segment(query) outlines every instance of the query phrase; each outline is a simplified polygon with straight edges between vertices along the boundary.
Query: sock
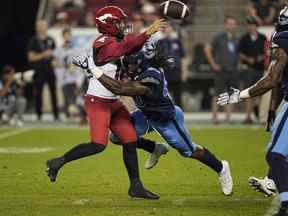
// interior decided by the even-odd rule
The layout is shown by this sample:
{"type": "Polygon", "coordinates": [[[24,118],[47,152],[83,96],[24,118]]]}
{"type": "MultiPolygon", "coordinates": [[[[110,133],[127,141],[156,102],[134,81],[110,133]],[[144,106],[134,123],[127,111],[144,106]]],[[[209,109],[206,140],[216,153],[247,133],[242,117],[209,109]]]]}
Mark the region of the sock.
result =
{"type": "Polygon", "coordinates": [[[223,167],[222,162],[217,159],[210,151],[204,148],[205,149],[202,149],[196,150],[193,154],[192,156],[209,167],[215,171],[215,172],[220,173],[222,171],[223,167]],[[196,156],[194,157],[194,153],[195,153],[196,156]]]}
{"type": "Polygon", "coordinates": [[[84,144],[80,144],[74,147],[63,155],[65,163],[82,158],[96,154],[102,152],[105,148],[106,146],[101,144],[92,143],[88,143],[84,144]]]}
{"type": "Polygon", "coordinates": [[[129,143],[123,145],[123,158],[126,169],[127,170],[131,185],[135,184],[135,183],[140,181],[139,177],[139,173],[138,160],[136,148],[136,143],[129,143]]]}
{"type": "Polygon", "coordinates": [[[153,141],[143,138],[140,137],[137,141],[137,148],[142,149],[150,153],[152,153],[154,151],[156,143],[153,141]]]}
{"type": "Polygon", "coordinates": [[[268,163],[270,167],[272,179],[273,179],[275,183],[277,188],[280,195],[280,198],[282,202],[287,202],[288,200],[288,162],[287,162],[285,157],[282,155],[278,153],[269,152],[266,157],[268,163]]]}

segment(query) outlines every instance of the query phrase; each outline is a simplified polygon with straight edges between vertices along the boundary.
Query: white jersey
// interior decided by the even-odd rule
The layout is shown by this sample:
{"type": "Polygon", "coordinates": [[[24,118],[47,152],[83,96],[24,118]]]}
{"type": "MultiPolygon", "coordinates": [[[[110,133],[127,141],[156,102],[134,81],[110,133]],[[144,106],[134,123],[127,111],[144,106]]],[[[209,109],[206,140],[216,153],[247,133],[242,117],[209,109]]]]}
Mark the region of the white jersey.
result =
{"type": "MultiPolygon", "coordinates": [[[[87,92],[88,95],[96,96],[101,98],[110,99],[118,99],[119,97],[103,86],[100,81],[99,81],[95,78],[90,78],[87,92]]],[[[109,63],[107,64],[99,67],[104,73],[106,75],[110,77],[111,78],[115,79],[117,68],[118,67],[114,64],[109,63]]]]}

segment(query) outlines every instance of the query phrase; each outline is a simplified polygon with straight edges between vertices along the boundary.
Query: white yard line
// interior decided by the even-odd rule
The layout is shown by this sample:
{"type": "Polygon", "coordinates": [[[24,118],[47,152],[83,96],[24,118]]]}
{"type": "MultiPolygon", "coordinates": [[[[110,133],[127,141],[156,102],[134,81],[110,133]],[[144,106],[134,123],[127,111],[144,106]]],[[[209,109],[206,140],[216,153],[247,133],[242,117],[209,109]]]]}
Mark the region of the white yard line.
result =
{"type": "Polygon", "coordinates": [[[15,136],[22,134],[31,130],[31,128],[24,128],[22,129],[15,129],[15,130],[2,133],[0,133],[0,140],[2,140],[15,136]]]}
{"type": "Polygon", "coordinates": [[[54,150],[54,148],[50,147],[18,147],[11,147],[1,148],[0,146],[0,154],[36,154],[49,152],[54,150]]]}

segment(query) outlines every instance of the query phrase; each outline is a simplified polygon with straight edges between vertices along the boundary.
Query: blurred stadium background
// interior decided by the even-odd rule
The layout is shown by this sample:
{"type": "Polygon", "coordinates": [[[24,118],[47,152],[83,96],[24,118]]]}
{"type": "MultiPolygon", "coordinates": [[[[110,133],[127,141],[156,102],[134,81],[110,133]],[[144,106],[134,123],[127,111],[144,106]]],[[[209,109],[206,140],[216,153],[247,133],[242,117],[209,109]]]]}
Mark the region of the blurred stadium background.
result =
{"type": "MultiPolygon", "coordinates": [[[[59,117],[54,115],[59,122],[78,122],[85,123],[85,119],[81,104],[81,95],[85,90],[85,80],[78,71],[66,79],[66,72],[75,70],[64,64],[70,64],[61,62],[61,50],[63,50],[63,28],[72,32],[68,39],[71,46],[76,49],[75,53],[84,52],[90,47],[93,40],[97,35],[94,18],[95,12],[104,5],[116,5],[121,7],[129,14],[130,20],[134,25],[134,32],[142,31],[150,23],[158,17],[157,11],[160,1],[137,0],[54,0],[48,0],[10,1],[6,0],[2,2],[3,13],[1,21],[1,33],[0,37],[2,49],[0,59],[0,69],[2,75],[7,69],[14,70],[18,73],[17,80],[21,81],[21,89],[18,94],[26,99],[25,113],[19,124],[20,127],[24,121],[29,122],[37,120],[35,106],[39,89],[35,83],[35,77],[26,73],[27,78],[23,80],[23,73],[34,68],[32,64],[28,59],[28,54],[31,49],[31,39],[36,35],[35,28],[36,21],[42,19],[48,22],[48,35],[55,41],[56,45],[53,51],[53,71],[47,73],[54,73],[56,77],[57,95],[57,109],[61,113],[59,117]],[[74,93],[72,101],[66,101],[63,95],[64,87],[67,83],[74,93]]],[[[170,50],[178,59],[180,64],[174,72],[175,74],[167,74],[171,92],[177,104],[181,105],[187,113],[187,119],[207,123],[211,122],[217,124],[223,122],[230,123],[265,124],[269,95],[255,100],[249,105],[244,105],[233,108],[235,113],[230,119],[220,114],[220,120],[210,113],[213,102],[213,97],[216,93],[214,85],[218,75],[210,65],[206,57],[205,47],[213,42],[214,36],[225,30],[224,25],[225,16],[233,16],[237,22],[235,40],[238,44],[241,37],[247,30],[247,16],[256,17],[258,31],[266,35],[268,41],[273,29],[273,24],[280,8],[286,3],[282,0],[188,0],[184,1],[193,13],[181,23],[172,21],[173,29],[170,37],[179,41],[183,48],[179,50],[173,43],[167,45],[170,50]]],[[[237,70],[233,76],[237,81],[237,86],[246,86],[244,83],[256,76],[247,66],[247,62],[241,60],[237,52],[238,58],[237,70]]],[[[38,115],[38,119],[53,121],[48,88],[45,85],[43,96],[43,107],[44,113],[43,118],[38,115]]],[[[0,109],[2,122],[5,126],[9,121],[12,126],[16,124],[16,120],[11,120],[11,114],[6,112],[4,104],[0,109]]],[[[169,37],[164,33],[158,37],[162,38],[169,37]]],[[[259,58],[263,57],[263,53],[259,53],[259,58]]],[[[1,95],[3,104],[5,95],[1,95]]],[[[269,53],[265,47],[265,55],[269,53]]],[[[263,68],[260,73],[264,73],[263,68]]]]}

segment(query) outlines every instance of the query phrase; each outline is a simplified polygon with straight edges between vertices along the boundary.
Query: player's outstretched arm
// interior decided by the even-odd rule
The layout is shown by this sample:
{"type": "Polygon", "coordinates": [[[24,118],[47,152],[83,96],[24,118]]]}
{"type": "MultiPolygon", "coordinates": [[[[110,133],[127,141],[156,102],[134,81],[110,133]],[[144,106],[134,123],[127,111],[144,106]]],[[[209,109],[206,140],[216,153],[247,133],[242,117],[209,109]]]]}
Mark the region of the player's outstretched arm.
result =
{"type": "Polygon", "coordinates": [[[267,92],[273,88],[277,86],[281,79],[283,70],[288,61],[288,57],[286,53],[283,49],[279,48],[276,48],[273,54],[272,59],[273,59],[269,65],[267,73],[255,84],[251,87],[245,90],[249,91],[248,92],[248,95],[242,95],[242,98],[241,97],[241,92],[239,97],[242,99],[258,96],[259,96],[267,92]]]}
{"type": "MultiPolygon", "coordinates": [[[[131,53],[139,51],[147,40],[149,39],[149,37],[159,31],[163,30],[167,24],[166,23],[163,19],[157,19],[157,20],[153,22],[149,28],[144,33],[138,34],[129,34],[124,37],[123,40],[119,41],[111,41],[107,46],[103,46],[101,49],[96,52],[93,53],[96,65],[102,65],[108,62],[114,61],[122,56],[126,55],[130,55],[131,53]]],[[[101,40],[105,39],[105,37],[103,38],[102,36],[101,40]]]]}
{"type": "Polygon", "coordinates": [[[152,90],[148,87],[144,85],[137,81],[132,81],[124,82],[112,79],[104,74],[98,79],[107,89],[108,89],[112,92],[117,95],[130,96],[153,95],[152,94],[152,90]]]}
{"type": "Polygon", "coordinates": [[[281,48],[276,48],[274,51],[272,58],[273,59],[269,65],[267,73],[257,82],[252,86],[248,88],[241,91],[237,89],[233,89],[232,93],[226,92],[222,94],[220,94],[218,98],[217,103],[222,106],[228,104],[238,103],[246,99],[262,95],[277,86],[280,81],[282,76],[283,70],[288,60],[288,56],[285,51],[281,48]]]}

